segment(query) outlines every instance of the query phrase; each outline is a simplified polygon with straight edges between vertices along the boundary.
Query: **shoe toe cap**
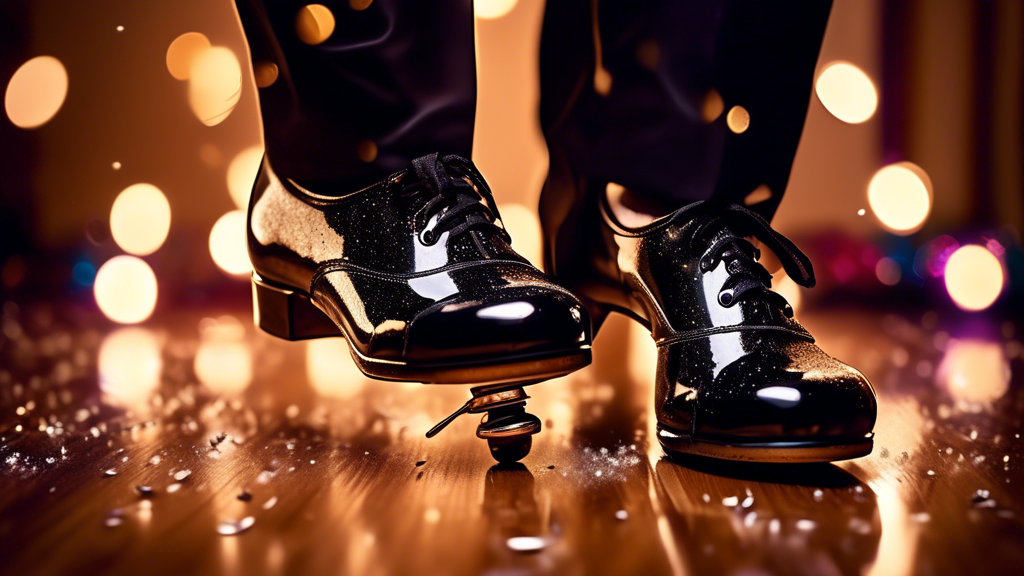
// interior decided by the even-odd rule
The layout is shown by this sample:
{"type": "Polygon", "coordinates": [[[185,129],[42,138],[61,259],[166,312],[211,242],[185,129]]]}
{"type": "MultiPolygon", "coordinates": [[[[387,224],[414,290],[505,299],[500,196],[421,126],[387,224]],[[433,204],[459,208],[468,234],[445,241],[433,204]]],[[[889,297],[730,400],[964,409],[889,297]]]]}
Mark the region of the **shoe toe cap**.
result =
{"type": "Polygon", "coordinates": [[[461,297],[435,305],[419,313],[409,325],[404,356],[409,361],[433,361],[458,358],[518,355],[540,355],[578,349],[589,343],[590,322],[585,310],[575,298],[559,290],[540,286],[526,287],[519,286],[498,290],[482,298],[469,298],[461,297]]]}
{"type": "Polygon", "coordinates": [[[699,393],[695,418],[695,431],[698,435],[778,441],[828,441],[840,438],[863,438],[872,431],[875,422],[877,407],[875,394],[868,380],[857,370],[830,357],[814,345],[808,344],[790,348],[785,354],[770,353],[752,354],[724,368],[712,384],[699,393]]]}

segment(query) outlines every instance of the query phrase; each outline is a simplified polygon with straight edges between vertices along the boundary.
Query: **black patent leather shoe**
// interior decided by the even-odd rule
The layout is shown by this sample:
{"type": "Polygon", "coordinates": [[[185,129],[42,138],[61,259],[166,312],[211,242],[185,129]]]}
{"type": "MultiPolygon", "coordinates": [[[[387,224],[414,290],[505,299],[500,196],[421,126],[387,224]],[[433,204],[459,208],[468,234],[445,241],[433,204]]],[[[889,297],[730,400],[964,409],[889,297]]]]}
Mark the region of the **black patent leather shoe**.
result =
{"type": "MultiPolygon", "coordinates": [[[[577,298],[553,282],[513,250],[486,182],[468,159],[434,154],[416,159],[410,167],[362,190],[350,191],[322,187],[314,191],[276,174],[265,157],[251,197],[248,218],[248,246],[252,264],[256,323],[268,333],[291,340],[344,335],[357,365],[367,375],[379,379],[446,384],[473,383],[473,398],[461,412],[488,412],[488,419],[477,431],[494,446],[516,444],[510,440],[539,431],[540,421],[521,410],[527,397],[520,386],[570,373],[590,363],[590,319],[577,298]]],[[[504,450],[519,457],[525,454],[521,442],[504,450]]]]}
{"type": "Polygon", "coordinates": [[[842,460],[866,455],[872,450],[872,431],[876,416],[876,398],[870,383],[859,371],[828,356],[794,317],[793,309],[781,294],[771,290],[771,274],[759,263],[760,251],[747,238],[755,238],[774,251],[794,281],[809,288],[815,283],[810,261],[787,239],[773,230],[763,218],[740,205],[722,206],[698,202],[638,228],[625,227],[615,217],[603,188],[584,195],[592,200],[547,233],[547,265],[557,280],[577,294],[589,309],[597,330],[607,313],[622,312],[649,327],[659,349],[655,402],[659,440],[667,451],[722,459],[770,462],[812,462],[842,460]]]}

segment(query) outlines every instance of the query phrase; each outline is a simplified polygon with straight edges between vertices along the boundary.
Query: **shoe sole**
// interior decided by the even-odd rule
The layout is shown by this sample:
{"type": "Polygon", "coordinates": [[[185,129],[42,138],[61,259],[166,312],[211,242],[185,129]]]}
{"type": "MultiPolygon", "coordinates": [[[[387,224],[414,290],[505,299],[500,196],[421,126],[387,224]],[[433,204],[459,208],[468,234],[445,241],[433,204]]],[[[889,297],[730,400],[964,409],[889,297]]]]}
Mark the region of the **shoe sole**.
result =
{"type": "Polygon", "coordinates": [[[272,285],[253,273],[252,281],[255,324],[269,334],[290,341],[332,337],[343,337],[358,368],[364,375],[381,380],[435,384],[465,384],[488,385],[511,383],[526,384],[563,376],[591,364],[590,345],[559,351],[550,351],[465,360],[454,362],[420,363],[374,358],[365,355],[355,348],[340,328],[304,293],[299,290],[272,285]]]}
{"type": "Polygon", "coordinates": [[[693,439],[691,435],[678,433],[658,425],[657,437],[664,450],[671,455],[681,455],[698,456],[721,460],[764,463],[822,463],[853,459],[869,455],[873,448],[873,437],[850,439],[836,442],[814,441],[797,441],[730,443],[712,441],[701,439],[693,439]]]}

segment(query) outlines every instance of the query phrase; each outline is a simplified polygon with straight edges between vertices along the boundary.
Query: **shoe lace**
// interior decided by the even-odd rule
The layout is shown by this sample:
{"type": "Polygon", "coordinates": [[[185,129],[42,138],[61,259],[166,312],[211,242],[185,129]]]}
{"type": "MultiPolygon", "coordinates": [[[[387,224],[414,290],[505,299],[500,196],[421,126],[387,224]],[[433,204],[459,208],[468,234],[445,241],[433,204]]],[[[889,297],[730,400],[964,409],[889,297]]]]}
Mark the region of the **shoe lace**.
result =
{"type": "Polygon", "coordinates": [[[484,179],[472,162],[456,155],[440,156],[434,153],[412,160],[413,170],[417,179],[406,186],[405,191],[426,189],[433,194],[422,209],[423,221],[420,237],[424,244],[433,244],[440,239],[444,231],[449,231],[448,242],[472,230],[486,230],[497,232],[506,242],[511,243],[511,238],[501,223],[499,213],[491,192],[484,179]]]}
{"type": "Polygon", "coordinates": [[[772,275],[758,262],[762,253],[750,241],[731,232],[734,229],[747,232],[770,248],[779,258],[787,274],[798,284],[805,287],[814,287],[815,281],[812,264],[809,259],[795,244],[773,229],[761,216],[742,206],[731,204],[718,213],[718,217],[709,221],[694,233],[693,238],[704,238],[711,235],[709,231],[730,231],[720,235],[712,242],[699,261],[700,270],[706,273],[716,268],[720,262],[725,262],[725,269],[729,275],[718,295],[719,303],[726,307],[731,307],[743,297],[754,294],[760,294],[777,302],[789,318],[793,316],[793,309],[782,295],[771,290],[772,275]]]}

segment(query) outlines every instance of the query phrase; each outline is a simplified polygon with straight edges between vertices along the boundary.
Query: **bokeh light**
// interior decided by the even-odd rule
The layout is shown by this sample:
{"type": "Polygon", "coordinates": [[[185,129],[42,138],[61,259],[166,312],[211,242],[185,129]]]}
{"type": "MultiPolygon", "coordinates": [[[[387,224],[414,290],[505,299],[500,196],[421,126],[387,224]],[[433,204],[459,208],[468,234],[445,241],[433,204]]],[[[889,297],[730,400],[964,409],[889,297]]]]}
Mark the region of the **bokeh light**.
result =
{"type": "Polygon", "coordinates": [[[166,239],[170,229],[171,213],[170,206],[162,191],[152,184],[138,183],[125,188],[116,198],[111,209],[110,222],[111,233],[118,246],[128,253],[141,256],[150,254],[159,249],[166,239]]]}
{"type": "Polygon", "coordinates": [[[96,275],[93,287],[95,300],[103,314],[113,321],[124,324],[132,324],[144,321],[151,315],[156,305],[158,290],[155,274],[146,262],[134,256],[120,255],[109,260],[101,266],[96,275]]]}
{"type": "Polygon", "coordinates": [[[238,59],[230,49],[223,47],[213,47],[201,51],[192,58],[189,76],[189,86],[188,95],[191,108],[198,119],[207,126],[214,126],[225,120],[235,108],[241,96],[242,88],[242,73],[238,59]]]}
{"type": "Polygon", "coordinates": [[[210,167],[217,167],[223,162],[223,155],[219,148],[213,144],[209,143],[202,143],[198,149],[199,157],[204,164],[210,167]]]}
{"type": "Polygon", "coordinates": [[[206,36],[197,32],[188,32],[177,37],[169,46],[166,53],[166,63],[168,70],[173,77],[179,80],[188,80],[191,74],[193,63],[200,54],[211,47],[210,42],[206,36]]]}
{"type": "Polygon", "coordinates": [[[888,257],[884,257],[879,259],[875,266],[875,272],[876,276],[881,283],[890,286],[895,286],[901,280],[902,272],[900,264],[893,259],[888,257]]]}
{"type": "Polygon", "coordinates": [[[103,392],[112,396],[117,403],[133,407],[144,405],[159,385],[162,369],[161,343],[158,337],[149,330],[137,327],[119,329],[107,335],[103,340],[99,350],[97,361],[100,387],[103,392]]]}
{"type": "Polygon", "coordinates": [[[602,66],[598,66],[595,71],[594,78],[594,88],[597,93],[603,96],[607,96],[610,92],[613,80],[609,71],[602,66]]]}
{"type": "Polygon", "coordinates": [[[520,204],[512,203],[498,205],[503,225],[513,239],[513,247],[518,253],[526,258],[537,267],[542,265],[542,234],[540,222],[536,212],[520,204]]]}
{"type": "Polygon", "coordinates": [[[63,65],[58,59],[51,56],[39,56],[29,60],[19,67],[9,81],[5,96],[5,110],[12,123],[21,128],[30,129],[44,125],[60,110],[68,92],[68,75],[63,65]]]}
{"type": "Polygon", "coordinates": [[[998,399],[1006,393],[1009,386],[1011,371],[1002,346],[997,343],[971,339],[963,340],[954,339],[949,342],[945,355],[937,371],[937,380],[948,392],[956,400],[972,403],[987,403],[998,399]]]}
{"type": "Polygon", "coordinates": [[[218,267],[229,274],[238,275],[249,273],[251,269],[246,243],[246,212],[242,210],[235,210],[225,214],[219,218],[212,228],[209,239],[209,247],[212,258],[218,267]]]}
{"type": "Polygon", "coordinates": [[[517,3],[517,0],[474,0],[474,12],[477,17],[485,19],[495,19],[503,17],[511,11],[517,3]]]}
{"type": "Polygon", "coordinates": [[[245,149],[240,152],[232,159],[227,172],[227,186],[232,199],[239,209],[247,209],[248,202],[265,149],[260,144],[245,149]]]}
{"type": "Polygon", "coordinates": [[[926,173],[916,165],[908,162],[902,162],[884,167],[876,172],[868,185],[868,199],[870,207],[881,224],[894,234],[905,235],[915,232],[923,225],[929,214],[932,202],[932,184],[926,173]]]}
{"type": "Polygon", "coordinates": [[[750,116],[748,111],[741,106],[734,106],[728,111],[726,118],[727,125],[732,132],[739,134],[744,132],[750,127],[750,116]]]}
{"type": "Polygon", "coordinates": [[[317,45],[328,39],[335,29],[335,17],[328,7],[320,4],[309,4],[298,11],[295,23],[296,33],[303,42],[310,45],[317,45]]]}
{"type": "Polygon", "coordinates": [[[274,62],[259,62],[254,65],[254,80],[258,88],[265,88],[270,86],[275,82],[279,75],[279,68],[274,62]]]}
{"type": "Polygon", "coordinates": [[[859,67],[847,62],[832,62],[826,66],[818,77],[815,86],[815,92],[826,109],[839,120],[852,124],[862,123],[870,119],[877,109],[878,97],[875,87],[870,78],[859,67]]]}
{"type": "Polygon", "coordinates": [[[306,351],[306,363],[307,377],[314,390],[324,397],[348,400],[358,395],[370,380],[361,373],[351,358],[347,343],[342,337],[308,341],[306,351]]]}
{"type": "Polygon", "coordinates": [[[711,89],[706,94],[702,102],[701,109],[701,116],[703,121],[707,123],[713,122],[720,117],[724,110],[724,102],[721,96],[717,90],[711,89]]]}
{"type": "Polygon", "coordinates": [[[72,277],[76,283],[85,287],[92,286],[96,275],[96,269],[89,261],[79,261],[72,267],[72,277]]]}
{"type": "Polygon", "coordinates": [[[985,309],[992,305],[1002,291],[1004,284],[1004,276],[1002,267],[997,257],[984,247],[976,245],[967,245],[956,250],[949,258],[945,268],[945,286],[952,300],[962,309],[970,311],[977,311],[985,309]]]}
{"type": "Polygon", "coordinates": [[[201,342],[195,356],[193,366],[197,379],[205,386],[219,394],[233,395],[244,391],[252,381],[253,371],[252,353],[249,345],[244,339],[245,330],[237,319],[231,316],[224,316],[217,319],[206,318],[201,324],[201,342]]]}
{"type": "Polygon", "coordinates": [[[357,156],[364,162],[373,162],[377,157],[378,153],[378,149],[375,142],[367,139],[360,142],[357,147],[357,156]]]}

